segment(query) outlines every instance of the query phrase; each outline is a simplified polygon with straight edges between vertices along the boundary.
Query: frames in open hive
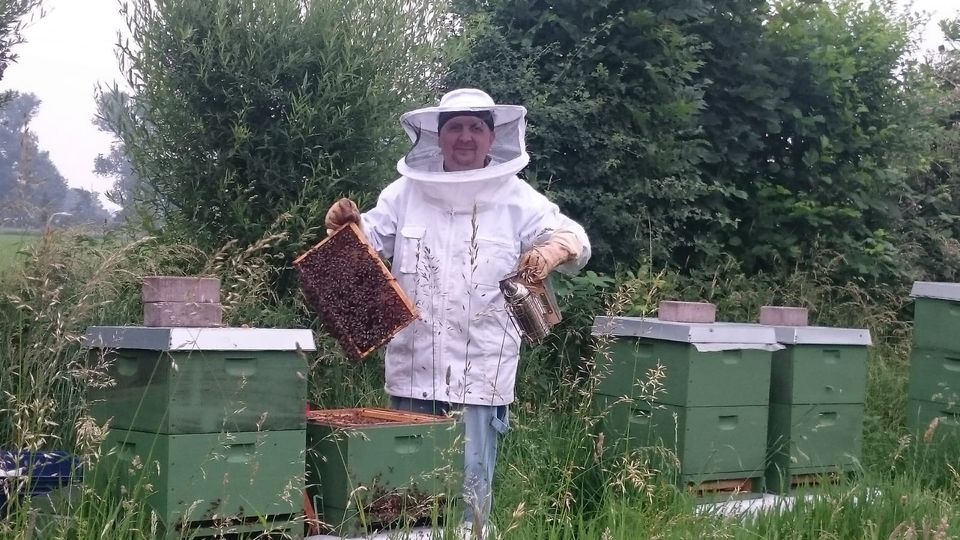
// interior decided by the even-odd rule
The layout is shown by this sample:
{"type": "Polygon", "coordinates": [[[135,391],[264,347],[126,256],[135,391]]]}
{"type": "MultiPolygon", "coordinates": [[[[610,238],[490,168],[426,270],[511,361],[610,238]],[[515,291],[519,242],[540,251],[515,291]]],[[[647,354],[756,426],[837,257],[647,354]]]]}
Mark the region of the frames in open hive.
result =
{"type": "Polygon", "coordinates": [[[444,422],[450,422],[449,418],[445,416],[425,414],[393,409],[371,408],[345,408],[341,409],[319,409],[307,411],[307,421],[335,428],[353,428],[370,426],[425,424],[444,422]]]}
{"type": "Polygon", "coordinates": [[[370,245],[356,224],[350,223],[322,241],[293,262],[298,272],[300,285],[308,304],[318,315],[326,331],[334,337],[348,356],[356,360],[361,359],[391,339],[394,335],[416,319],[417,315],[412,303],[370,245]]]}

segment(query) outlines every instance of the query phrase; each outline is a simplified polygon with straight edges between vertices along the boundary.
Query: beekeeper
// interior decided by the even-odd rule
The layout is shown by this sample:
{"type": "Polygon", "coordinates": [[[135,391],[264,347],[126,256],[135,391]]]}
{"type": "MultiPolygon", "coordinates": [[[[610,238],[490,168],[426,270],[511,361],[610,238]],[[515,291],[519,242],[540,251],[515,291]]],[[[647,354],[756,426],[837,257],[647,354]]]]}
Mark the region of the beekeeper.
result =
{"type": "Polygon", "coordinates": [[[574,272],[582,268],[590,257],[590,244],[583,228],[560,212],[559,208],[516,175],[529,161],[524,142],[526,109],[516,105],[497,105],[488,94],[476,89],[458,89],[445,94],[438,105],[405,113],[400,120],[414,146],[396,165],[401,177],[382,190],[375,207],[362,215],[350,199],[337,200],[325,216],[328,231],[352,221],[359,223],[374,248],[386,259],[392,260],[392,272],[416,306],[421,318],[395,336],[386,348],[385,387],[394,408],[440,414],[461,409],[465,426],[464,526],[486,533],[498,439],[508,428],[508,405],[513,401],[521,338],[508,316],[498,285],[502,278],[519,269],[542,281],[554,270],[574,272]]]}

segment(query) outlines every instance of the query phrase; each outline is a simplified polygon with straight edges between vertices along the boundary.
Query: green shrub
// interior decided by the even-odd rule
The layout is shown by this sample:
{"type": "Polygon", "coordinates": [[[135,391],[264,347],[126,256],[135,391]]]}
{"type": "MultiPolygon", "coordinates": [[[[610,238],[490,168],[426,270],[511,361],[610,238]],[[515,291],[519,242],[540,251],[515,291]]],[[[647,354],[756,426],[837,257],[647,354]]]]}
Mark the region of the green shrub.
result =
{"type": "Polygon", "coordinates": [[[442,37],[442,4],[421,0],[400,3],[375,1],[223,0],[200,2],[185,0],[135,0],[124,9],[132,40],[121,48],[121,63],[132,92],[124,114],[105,119],[122,139],[136,173],[149,189],[141,191],[148,199],[141,202],[160,220],[150,225],[172,239],[212,251],[231,238],[246,246],[264,237],[281,215],[287,215],[281,228],[289,234],[277,240],[274,249],[288,261],[324,236],[323,217],[332,199],[349,193],[365,201],[392,177],[404,137],[399,127],[399,116],[409,105],[426,102],[435,86],[438,50],[442,37]]]}
{"type": "Polygon", "coordinates": [[[617,262],[628,265],[652,257],[658,264],[682,259],[679,253],[696,240],[691,234],[700,226],[718,218],[700,204],[715,189],[701,181],[695,166],[704,147],[698,133],[696,113],[703,105],[703,85],[694,80],[703,44],[682,28],[704,14],[702,2],[633,2],[618,0],[585,5],[579,2],[534,3],[516,0],[497,0],[490,2],[461,1],[453,3],[464,26],[466,53],[453,61],[444,84],[449,87],[474,86],[485,89],[499,102],[522,104],[529,109],[528,148],[532,161],[523,173],[529,182],[544,192],[587,229],[593,246],[592,268],[611,271],[617,262]]]}

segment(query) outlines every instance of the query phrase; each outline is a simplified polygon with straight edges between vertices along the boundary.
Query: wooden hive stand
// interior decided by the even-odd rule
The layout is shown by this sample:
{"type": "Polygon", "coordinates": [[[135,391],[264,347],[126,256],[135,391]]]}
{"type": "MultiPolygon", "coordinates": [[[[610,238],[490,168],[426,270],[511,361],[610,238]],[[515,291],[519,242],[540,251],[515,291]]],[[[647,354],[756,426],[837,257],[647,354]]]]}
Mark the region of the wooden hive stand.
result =
{"type": "Polygon", "coordinates": [[[790,476],[790,488],[795,489],[809,487],[816,487],[830,485],[838,485],[841,481],[841,473],[833,472],[818,474],[798,474],[790,476]]]}
{"type": "Polygon", "coordinates": [[[707,481],[699,483],[689,482],[686,490],[691,494],[697,497],[703,497],[709,495],[734,495],[744,493],[751,493],[754,489],[754,478],[738,478],[734,479],[718,480],[707,481]]]}

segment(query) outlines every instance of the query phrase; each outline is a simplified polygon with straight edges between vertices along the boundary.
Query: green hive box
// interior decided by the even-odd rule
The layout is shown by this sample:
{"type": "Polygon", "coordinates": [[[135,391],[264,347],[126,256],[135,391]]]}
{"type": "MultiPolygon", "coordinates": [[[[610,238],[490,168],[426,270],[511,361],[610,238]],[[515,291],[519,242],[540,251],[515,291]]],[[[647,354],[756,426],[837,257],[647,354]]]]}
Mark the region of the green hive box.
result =
{"type": "Polygon", "coordinates": [[[908,388],[908,399],[942,403],[960,403],[960,351],[945,351],[914,347],[911,353],[908,388]]]}
{"type": "Polygon", "coordinates": [[[146,503],[157,513],[161,522],[170,530],[185,522],[206,522],[225,517],[250,518],[299,514],[303,508],[303,492],[305,430],[267,432],[175,435],[154,434],[112,429],[102,447],[102,456],[93,472],[96,483],[104,489],[129,493],[149,487],[146,503]]]}
{"type": "Polygon", "coordinates": [[[767,471],[767,488],[773,491],[782,491],[789,486],[789,476],[854,470],[861,462],[864,404],[779,404],[775,403],[770,406],[770,418],[768,430],[768,443],[769,461],[767,471]]]}
{"type": "Polygon", "coordinates": [[[305,428],[306,379],[307,362],[298,351],[314,350],[313,337],[309,330],[221,328],[90,327],[83,342],[96,362],[101,356],[109,362],[108,375],[116,382],[114,386],[90,389],[91,413],[100,422],[110,421],[111,427],[138,431],[174,434],[217,433],[226,431],[301,430],[305,428]]]}
{"type": "Polygon", "coordinates": [[[182,530],[160,531],[166,540],[300,540],[304,539],[305,520],[302,515],[286,515],[271,517],[249,519],[243,522],[228,522],[192,527],[188,530],[182,530]]]}
{"type": "Polygon", "coordinates": [[[307,486],[319,519],[341,534],[361,533],[396,523],[430,519],[447,508],[451,501],[459,498],[462,489],[463,449],[462,426],[450,418],[379,409],[336,409],[312,411],[307,424],[307,486]]]}
{"type": "MultiPolygon", "coordinates": [[[[631,403],[607,396],[595,396],[595,405],[603,415],[600,427],[606,448],[616,453],[659,445],[673,454],[679,467],[680,480],[684,483],[697,483],[711,480],[760,477],[764,474],[768,408],[765,406],[706,407],[683,407],[635,400],[631,403]]],[[[672,459],[668,457],[663,461],[668,462],[672,459]]]]}
{"type": "Polygon", "coordinates": [[[597,372],[603,377],[595,393],[601,395],[619,397],[651,398],[657,402],[685,407],[766,405],[769,397],[771,351],[777,348],[773,330],[767,327],[725,323],[683,323],[660,321],[654,318],[610,317],[596,317],[592,333],[601,340],[609,340],[609,346],[596,355],[597,372]],[[659,365],[664,368],[663,388],[651,396],[643,395],[640,387],[650,379],[650,373],[659,365]]]}
{"type": "Polygon", "coordinates": [[[866,394],[868,346],[872,343],[869,331],[864,329],[828,328],[822,327],[775,327],[778,342],[788,347],[773,354],[770,391],[770,403],[792,404],[864,403],[866,394]]]}
{"type": "Polygon", "coordinates": [[[856,469],[861,459],[863,421],[866,392],[868,347],[873,342],[867,329],[797,326],[774,326],[778,342],[787,347],[774,353],[770,389],[770,411],[768,429],[768,465],[765,477],[766,490],[779,493],[789,491],[795,477],[838,473],[856,469]]]}
{"type": "Polygon", "coordinates": [[[960,283],[924,282],[914,282],[911,294],[914,298],[914,320],[913,345],[917,348],[947,351],[960,351],[960,283]]]}
{"type": "Polygon", "coordinates": [[[913,399],[908,399],[906,422],[908,429],[920,440],[927,442],[943,442],[960,443],[960,403],[942,403],[913,399]]]}
{"type": "MultiPolygon", "coordinates": [[[[211,522],[191,523],[188,529],[167,526],[161,523],[156,523],[156,534],[151,531],[150,538],[170,540],[185,540],[189,539],[206,540],[220,539],[243,540],[265,540],[270,539],[303,540],[304,520],[302,515],[285,514],[276,516],[257,516],[241,520],[233,519],[211,522]]],[[[35,538],[41,539],[66,538],[76,538],[78,529],[82,525],[81,508],[86,500],[88,505],[90,497],[83,494],[85,487],[78,485],[72,485],[32,497],[32,514],[36,516],[34,526],[35,538]]],[[[139,522],[134,521],[130,526],[150,530],[152,526],[148,511],[138,516],[139,522]]]]}

